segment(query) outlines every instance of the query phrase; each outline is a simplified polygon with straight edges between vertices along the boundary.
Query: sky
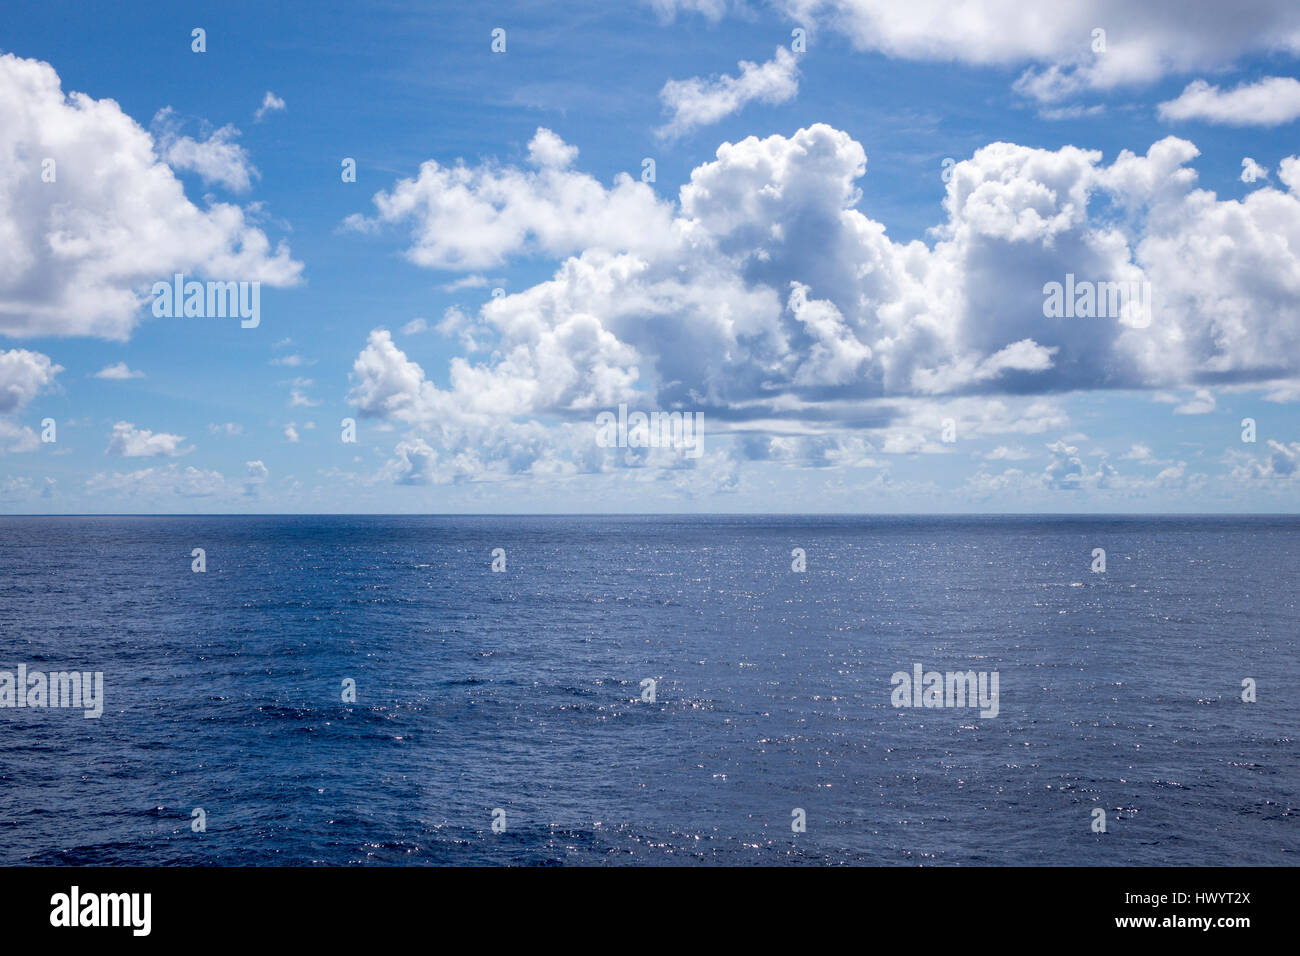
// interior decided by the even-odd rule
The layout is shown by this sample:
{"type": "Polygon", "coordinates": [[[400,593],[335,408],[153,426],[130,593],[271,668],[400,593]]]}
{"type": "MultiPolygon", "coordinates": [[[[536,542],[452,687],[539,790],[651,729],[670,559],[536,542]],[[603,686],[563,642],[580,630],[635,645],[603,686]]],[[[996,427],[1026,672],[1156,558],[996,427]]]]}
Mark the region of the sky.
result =
{"type": "Polygon", "coordinates": [[[75,3],[10,1],[0,32],[0,513],[1294,513],[1300,459],[1300,3],[1259,0],[1234,3],[967,0],[630,0],[626,3],[75,3]],[[245,312],[215,308],[238,287],[245,312]]]}

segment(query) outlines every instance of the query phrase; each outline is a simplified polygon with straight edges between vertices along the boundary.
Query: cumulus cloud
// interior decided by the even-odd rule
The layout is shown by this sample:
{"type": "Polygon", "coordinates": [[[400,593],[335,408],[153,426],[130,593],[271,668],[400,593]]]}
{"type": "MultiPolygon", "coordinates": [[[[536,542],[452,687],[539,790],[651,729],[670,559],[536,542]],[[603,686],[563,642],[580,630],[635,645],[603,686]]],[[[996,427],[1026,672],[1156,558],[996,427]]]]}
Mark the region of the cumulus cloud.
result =
{"type": "Polygon", "coordinates": [[[1163,497],[1172,492],[1195,490],[1204,486],[1207,476],[1189,470],[1186,462],[1162,463],[1149,458],[1149,449],[1139,446],[1146,453],[1141,459],[1129,454],[1121,457],[1145,464],[1168,464],[1157,475],[1125,475],[1112,465],[1103,453],[1092,465],[1078,447],[1063,439],[1048,444],[1049,464],[1040,472],[1012,468],[995,474],[982,468],[961,486],[964,493],[977,500],[1000,497],[1007,501],[1045,503],[1070,497],[1085,491],[1117,499],[1157,495],[1163,497]]]}
{"type": "Polygon", "coordinates": [[[269,476],[269,470],[261,460],[246,461],[246,472],[243,483],[243,496],[248,497],[257,497],[269,476]]]}
{"type": "Polygon", "coordinates": [[[1161,119],[1168,121],[1200,120],[1204,122],[1237,126],[1276,126],[1291,122],[1300,116],[1300,81],[1290,77],[1268,77],[1252,83],[1244,83],[1227,92],[1202,80],[1197,80],[1188,85],[1178,98],[1158,104],[1158,113],[1161,119]]]}
{"type": "Polygon", "coordinates": [[[1046,446],[1053,456],[1043,475],[1048,487],[1057,490],[1077,490],[1082,487],[1087,476],[1087,470],[1076,446],[1067,445],[1064,441],[1057,441],[1046,446]]]}
{"type": "Polygon", "coordinates": [[[1244,465],[1239,465],[1233,469],[1233,476],[1238,479],[1291,481],[1295,479],[1300,472],[1300,443],[1294,442],[1286,444],[1271,439],[1267,442],[1269,449],[1268,457],[1262,461],[1254,460],[1244,465]]]}
{"type": "Polygon", "coordinates": [[[888,461],[871,454],[876,447],[864,436],[842,435],[769,435],[742,433],[735,444],[735,455],[739,460],[776,462],[816,468],[845,467],[888,468],[888,461]]]}
{"type": "Polygon", "coordinates": [[[417,178],[400,180],[392,191],[375,194],[376,218],[353,215],[345,221],[350,228],[365,232],[390,224],[409,224],[414,242],[406,254],[415,264],[430,268],[471,270],[503,263],[507,257],[527,253],[566,255],[594,245],[650,251],[667,243],[671,228],[670,209],[659,201],[650,186],[621,173],[609,191],[591,176],[569,170],[556,162],[576,155],[550,131],[540,127],[528,147],[532,170],[486,166],[471,168],[461,164],[448,167],[431,160],[422,164],[417,178]]]}
{"type": "Polygon", "coordinates": [[[417,438],[399,442],[394,451],[394,458],[388,463],[387,470],[394,482],[398,484],[419,485],[446,483],[451,475],[437,472],[438,454],[424,439],[417,438]]]}
{"type": "Polygon", "coordinates": [[[247,192],[252,186],[252,180],[261,176],[252,164],[246,150],[236,142],[241,132],[231,124],[211,131],[206,139],[200,140],[179,133],[180,125],[173,110],[165,108],[155,115],[152,125],[159,155],[174,170],[196,172],[207,185],[218,184],[235,193],[247,192]]]}
{"type": "Polygon", "coordinates": [[[41,353],[20,349],[0,351],[0,454],[30,452],[39,447],[39,438],[32,429],[18,423],[15,419],[40,391],[54,384],[55,376],[64,369],[41,353]]]}
{"type": "Polygon", "coordinates": [[[523,476],[552,478],[609,472],[619,469],[634,470],[671,468],[683,461],[681,454],[673,449],[623,449],[598,447],[594,424],[569,423],[549,426],[536,422],[502,422],[485,425],[449,424],[428,432],[427,437],[413,434],[397,442],[392,456],[375,476],[376,480],[411,485],[437,485],[475,481],[494,481],[523,476]]]}
{"type": "Polygon", "coordinates": [[[777,104],[791,100],[797,95],[799,72],[794,54],[786,47],[778,47],[772,59],[762,64],[746,61],[739,62],[739,76],[720,75],[706,79],[669,80],[661,90],[660,98],[666,112],[670,114],[669,121],[656,132],[662,137],[669,138],[683,135],[697,128],[715,123],[739,111],[750,102],[777,104]]]}
{"type": "Polygon", "coordinates": [[[1279,165],[1279,177],[1292,193],[1300,194],[1300,157],[1293,156],[1282,159],[1279,165]]]}
{"type": "Polygon", "coordinates": [[[147,429],[138,428],[130,422],[120,421],[114,425],[106,451],[107,455],[126,457],[149,457],[178,456],[192,451],[193,447],[183,448],[184,436],[167,433],[155,433],[147,429]]]}
{"type": "Polygon", "coordinates": [[[578,148],[567,144],[555,133],[545,128],[538,128],[528,145],[528,154],[531,163],[540,168],[563,169],[568,167],[578,155],[578,148]]]}
{"type": "MultiPolygon", "coordinates": [[[[439,453],[464,430],[543,420],[572,422],[623,402],[703,412],[724,431],[871,432],[881,453],[939,452],[940,405],[969,396],[1021,396],[1100,388],[1164,388],[1292,379],[1300,372],[1300,204],[1295,189],[1259,188],[1237,202],[1196,187],[1195,145],[1169,136],[1140,154],[1124,150],[1107,165],[1099,152],[1067,146],[1054,151],[994,142],[953,166],[943,203],[946,218],[930,231],[931,242],[896,242],[858,207],[866,152],[845,133],[820,124],[793,133],[724,144],[682,186],[676,204],[649,196],[618,229],[569,223],[565,243],[461,231],[413,234],[412,259],[435,267],[545,251],[561,261],[549,280],[484,302],[475,318],[450,310],[439,330],[467,337],[487,357],[456,356],[441,387],[377,328],[354,363],[350,398],[362,414],[401,422],[439,453]],[[1093,283],[1149,283],[1153,290],[1150,323],[1131,322],[1129,315],[1084,319],[1045,318],[1044,286],[1069,274],[1093,283]],[[925,408],[931,422],[918,429],[911,402],[925,408]],[[443,250],[425,257],[429,242],[443,250]]],[[[439,184],[425,178],[424,209],[475,208],[512,182],[511,209],[555,208],[556,183],[545,176],[487,164],[439,184]]],[[[608,208],[626,183],[608,189],[566,169],[589,195],[591,208],[608,208]]],[[[1067,488],[1074,473],[1064,455],[1050,483],[1067,488]]],[[[1279,166],[1279,179],[1300,178],[1300,163],[1288,158],[1279,166]]]]}
{"type": "Polygon", "coordinates": [[[118,362],[107,366],[93,374],[94,378],[110,380],[126,380],[146,377],[143,372],[130,369],[125,362],[118,362]]]}
{"type": "Polygon", "coordinates": [[[83,93],[64,94],[58,75],[48,63],[0,55],[0,333],[15,337],[89,335],[126,340],[141,317],[152,283],[178,272],[281,286],[295,285],[302,267],[282,244],[273,249],[265,233],[251,225],[239,206],[218,202],[201,209],[186,198],[183,186],[160,155],[160,145],[112,100],[97,100],[83,93]],[[54,182],[41,182],[46,158],[53,161],[54,182]],[[113,170],[112,175],[95,175],[95,170],[113,170]]]}
{"type": "Polygon", "coordinates": [[[822,300],[808,300],[808,287],[797,282],[791,282],[792,291],[788,303],[789,311],[808,333],[811,347],[793,375],[794,385],[818,384],[841,385],[852,383],[859,378],[862,366],[870,360],[872,352],[869,346],[857,339],[834,303],[822,300]]]}
{"type": "Polygon", "coordinates": [[[463,350],[468,353],[484,350],[486,346],[484,339],[491,339],[491,332],[473,317],[457,307],[453,306],[445,310],[443,317],[435,327],[442,336],[457,338],[463,350]]]}
{"type": "Polygon", "coordinates": [[[22,425],[11,419],[0,417],[0,454],[19,453],[26,453],[36,450],[40,444],[38,436],[31,428],[22,425]]]}
{"type": "Polygon", "coordinates": [[[22,349],[0,351],[0,415],[8,415],[21,410],[33,399],[40,390],[53,383],[56,375],[63,370],[62,366],[56,365],[44,354],[22,349]]]}

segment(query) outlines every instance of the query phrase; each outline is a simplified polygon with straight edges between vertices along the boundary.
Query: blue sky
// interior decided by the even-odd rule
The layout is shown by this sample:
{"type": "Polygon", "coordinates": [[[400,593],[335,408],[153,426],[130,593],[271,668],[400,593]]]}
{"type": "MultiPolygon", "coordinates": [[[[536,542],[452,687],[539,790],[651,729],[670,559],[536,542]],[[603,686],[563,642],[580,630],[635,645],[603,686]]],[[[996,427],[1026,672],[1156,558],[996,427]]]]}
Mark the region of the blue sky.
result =
{"type": "Polygon", "coordinates": [[[1294,4],[1258,2],[1234,11],[1088,0],[1049,11],[986,0],[953,15],[927,1],[655,2],[317,5],[11,3],[0,40],[0,306],[0,509],[7,513],[166,512],[1179,512],[1294,511],[1300,469],[1300,140],[1300,14],[1294,4]],[[260,320],[155,317],[151,288],[179,271],[189,279],[260,283],[260,320]],[[620,406],[703,416],[701,447],[608,448],[600,441],[596,416],[620,406]],[[1077,280],[1151,288],[1150,316],[1047,317],[1044,284],[1077,280]],[[356,160],[356,182],[340,176],[345,157],[356,160]]]}

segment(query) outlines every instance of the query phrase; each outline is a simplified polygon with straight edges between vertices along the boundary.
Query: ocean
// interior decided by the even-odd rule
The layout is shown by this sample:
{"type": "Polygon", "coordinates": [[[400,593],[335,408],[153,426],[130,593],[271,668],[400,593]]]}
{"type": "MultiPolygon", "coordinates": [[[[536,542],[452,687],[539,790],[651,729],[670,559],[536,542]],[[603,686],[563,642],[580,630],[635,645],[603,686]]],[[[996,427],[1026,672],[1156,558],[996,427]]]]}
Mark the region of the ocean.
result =
{"type": "Polygon", "coordinates": [[[585,517],[0,517],[0,672],[103,672],[102,716],[65,706],[0,707],[0,861],[5,864],[186,865],[691,865],[1244,865],[1300,863],[1300,754],[1298,748],[1300,517],[585,517]],[[975,673],[997,690],[996,713],[944,691],[935,707],[900,705],[901,682],[920,672],[975,673]]]}

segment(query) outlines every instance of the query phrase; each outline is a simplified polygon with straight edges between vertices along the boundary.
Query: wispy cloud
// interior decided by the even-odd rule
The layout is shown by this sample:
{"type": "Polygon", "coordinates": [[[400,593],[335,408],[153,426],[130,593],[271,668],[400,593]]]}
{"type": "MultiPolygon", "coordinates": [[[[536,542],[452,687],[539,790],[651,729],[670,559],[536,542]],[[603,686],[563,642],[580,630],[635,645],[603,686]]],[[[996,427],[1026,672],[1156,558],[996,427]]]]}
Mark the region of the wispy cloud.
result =
{"type": "Polygon", "coordinates": [[[681,136],[695,129],[715,123],[739,111],[752,102],[779,104],[793,99],[799,91],[799,72],[795,55],[786,47],[778,47],[772,59],[762,64],[746,61],[739,62],[739,76],[721,75],[705,79],[696,77],[685,80],[669,80],[661,90],[660,98],[670,118],[657,132],[660,137],[669,138],[681,136]]]}
{"type": "Polygon", "coordinates": [[[268,113],[279,111],[283,111],[287,108],[285,101],[270,91],[267,91],[260,106],[255,113],[254,118],[254,122],[261,122],[268,113]]]}
{"type": "Polygon", "coordinates": [[[110,380],[125,380],[145,377],[145,373],[137,370],[131,370],[125,362],[119,362],[105,367],[93,375],[94,378],[110,380]]]}

